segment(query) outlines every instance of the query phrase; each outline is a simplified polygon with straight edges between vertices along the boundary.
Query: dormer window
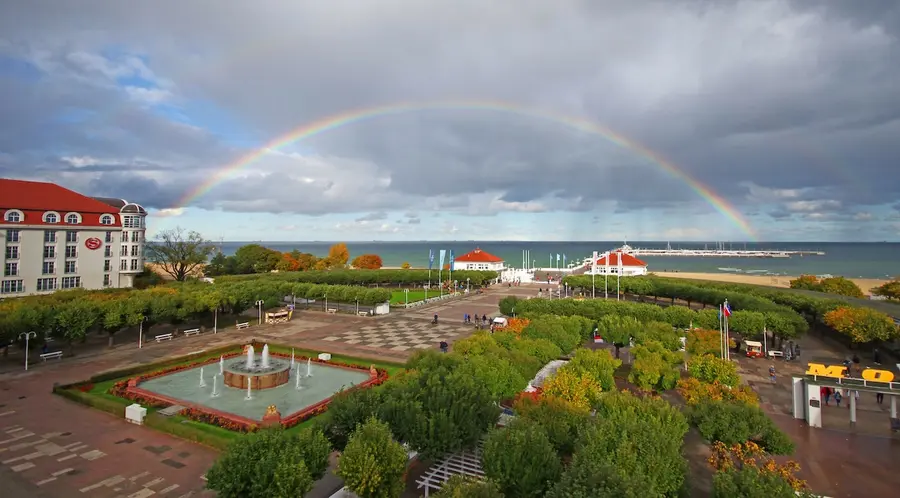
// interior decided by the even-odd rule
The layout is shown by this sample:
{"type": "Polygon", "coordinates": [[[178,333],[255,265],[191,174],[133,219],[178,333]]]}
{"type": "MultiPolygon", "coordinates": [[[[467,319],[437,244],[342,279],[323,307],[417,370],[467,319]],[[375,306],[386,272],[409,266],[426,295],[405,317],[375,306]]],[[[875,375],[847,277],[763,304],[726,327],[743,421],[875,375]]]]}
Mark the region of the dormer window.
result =
{"type": "Polygon", "coordinates": [[[23,212],[16,210],[8,210],[4,215],[4,220],[9,223],[20,223],[24,219],[23,212]]]}
{"type": "Polygon", "coordinates": [[[114,219],[113,215],[105,214],[100,217],[100,223],[103,225],[110,225],[114,224],[114,219]]]}
{"type": "Polygon", "coordinates": [[[60,217],[58,213],[52,212],[46,212],[43,216],[43,221],[46,223],[52,224],[59,223],[60,217]]]}
{"type": "Polygon", "coordinates": [[[75,213],[68,213],[65,218],[66,225],[67,224],[78,224],[81,222],[81,218],[79,214],[75,213]]]}

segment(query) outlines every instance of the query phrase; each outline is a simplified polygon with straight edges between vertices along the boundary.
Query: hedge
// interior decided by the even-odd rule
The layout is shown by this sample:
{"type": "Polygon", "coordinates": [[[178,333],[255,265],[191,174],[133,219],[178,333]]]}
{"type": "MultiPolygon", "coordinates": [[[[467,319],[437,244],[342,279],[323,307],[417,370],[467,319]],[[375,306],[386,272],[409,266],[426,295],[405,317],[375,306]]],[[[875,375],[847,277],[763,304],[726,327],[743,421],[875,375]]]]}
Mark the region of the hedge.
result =
{"type": "MultiPolygon", "coordinates": [[[[305,283],[339,285],[394,285],[421,286],[430,282],[434,284],[438,283],[439,272],[436,268],[430,272],[426,270],[411,269],[389,270],[385,269],[371,270],[355,269],[357,270],[316,270],[296,272],[282,272],[266,274],[231,275],[214,278],[216,282],[236,282],[262,279],[298,283],[305,283]]],[[[498,278],[498,273],[494,271],[459,270],[451,272],[453,280],[460,282],[468,281],[472,285],[480,286],[498,278]]],[[[445,281],[449,279],[450,271],[445,270],[439,273],[445,281]]]]}

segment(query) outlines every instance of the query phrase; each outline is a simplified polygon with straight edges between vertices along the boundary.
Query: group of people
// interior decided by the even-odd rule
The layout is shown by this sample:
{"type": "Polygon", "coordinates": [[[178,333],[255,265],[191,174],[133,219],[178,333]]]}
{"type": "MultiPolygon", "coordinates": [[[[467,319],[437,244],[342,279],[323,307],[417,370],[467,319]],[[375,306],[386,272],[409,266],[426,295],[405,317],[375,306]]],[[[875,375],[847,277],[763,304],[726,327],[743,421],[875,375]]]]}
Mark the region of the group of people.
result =
{"type": "Polygon", "coordinates": [[[488,319],[487,315],[483,315],[479,318],[477,314],[473,315],[466,313],[464,316],[464,324],[470,324],[474,323],[478,328],[480,328],[487,325],[488,319]]]}
{"type": "MultiPolygon", "coordinates": [[[[858,401],[860,394],[858,390],[853,390],[851,395],[850,389],[836,389],[831,387],[823,386],[820,390],[821,397],[824,401],[827,407],[830,403],[831,399],[834,399],[836,406],[840,407],[843,399],[852,395],[858,401]]],[[[861,361],[858,355],[854,354],[851,358],[846,358],[842,363],[846,369],[844,373],[844,378],[861,377],[863,368],[861,365],[861,361]]],[[[873,359],[874,363],[880,365],[880,356],[879,352],[876,348],[873,352],[873,359]]],[[[880,392],[876,394],[876,404],[883,404],[884,394],[880,392]]],[[[850,407],[849,401],[847,406],[850,407]]]]}

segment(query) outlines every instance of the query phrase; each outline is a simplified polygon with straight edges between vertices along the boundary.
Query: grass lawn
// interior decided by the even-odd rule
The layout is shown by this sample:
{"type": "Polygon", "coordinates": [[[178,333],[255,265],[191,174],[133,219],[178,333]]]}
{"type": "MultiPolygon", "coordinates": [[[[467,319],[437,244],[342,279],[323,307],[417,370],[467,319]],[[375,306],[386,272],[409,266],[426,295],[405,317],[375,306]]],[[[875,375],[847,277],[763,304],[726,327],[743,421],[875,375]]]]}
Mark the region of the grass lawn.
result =
{"type": "MultiPolygon", "coordinates": [[[[429,290],[426,297],[425,290],[414,290],[409,291],[408,296],[410,303],[422,301],[428,298],[437,297],[441,295],[441,291],[439,290],[429,290]]],[[[403,291],[393,291],[391,297],[390,304],[395,305],[403,303],[407,297],[407,293],[403,291]]]]}
{"type": "MultiPolygon", "coordinates": [[[[213,425],[195,421],[181,416],[164,417],[158,414],[159,408],[149,408],[145,424],[151,427],[190,440],[211,446],[221,450],[231,441],[237,438],[242,434],[213,425]]],[[[92,407],[120,416],[124,413],[124,408],[134,402],[108,393],[115,383],[140,375],[139,372],[118,378],[94,383],[88,391],[82,391],[75,387],[69,388],[67,397],[92,407]]],[[[386,370],[391,377],[405,369],[402,364],[388,363],[368,360],[340,355],[332,355],[333,361],[357,365],[367,368],[372,365],[386,370]]],[[[219,352],[208,355],[188,360],[167,362],[164,367],[191,364],[218,357],[219,352]]],[[[287,430],[290,432],[298,432],[312,425],[318,417],[314,417],[287,430]]],[[[295,348],[293,353],[297,356],[317,357],[318,352],[295,348]]],[[[291,352],[291,347],[270,344],[270,351],[287,354],[291,352]]],[[[163,368],[159,364],[148,367],[144,373],[150,372],[163,368]]],[[[89,381],[81,384],[89,384],[89,381]]]]}

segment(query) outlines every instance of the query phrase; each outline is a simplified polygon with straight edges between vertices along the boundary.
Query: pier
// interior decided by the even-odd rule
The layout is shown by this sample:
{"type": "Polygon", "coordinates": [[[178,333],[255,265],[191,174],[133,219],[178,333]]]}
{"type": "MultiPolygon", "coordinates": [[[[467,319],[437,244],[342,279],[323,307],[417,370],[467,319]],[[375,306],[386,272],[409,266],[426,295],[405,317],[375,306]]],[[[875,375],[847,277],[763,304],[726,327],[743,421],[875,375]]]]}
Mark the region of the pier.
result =
{"type": "Polygon", "coordinates": [[[789,258],[793,256],[821,256],[825,254],[823,251],[797,251],[775,250],[706,250],[684,249],[646,249],[634,248],[629,253],[636,256],[668,256],[701,257],[740,258],[789,258]]]}

